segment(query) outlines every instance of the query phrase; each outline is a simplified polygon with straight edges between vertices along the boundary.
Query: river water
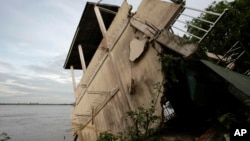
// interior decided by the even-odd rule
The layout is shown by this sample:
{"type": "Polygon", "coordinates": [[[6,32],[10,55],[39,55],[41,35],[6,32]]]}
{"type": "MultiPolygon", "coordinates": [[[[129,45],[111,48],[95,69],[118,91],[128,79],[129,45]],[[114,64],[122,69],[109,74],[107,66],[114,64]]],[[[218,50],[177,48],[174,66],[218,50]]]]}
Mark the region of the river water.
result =
{"type": "MultiPolygon", "coordinates": [[[[4,132],[8,134],[11,139],[7,141],[72,141],[73,139],[71,129],[71,121],[70,117],[73,107],[70,105],[0,105],[0,134],[4,132]]],[[[3,136],[0,136],[1,140],[3,136]]]]}

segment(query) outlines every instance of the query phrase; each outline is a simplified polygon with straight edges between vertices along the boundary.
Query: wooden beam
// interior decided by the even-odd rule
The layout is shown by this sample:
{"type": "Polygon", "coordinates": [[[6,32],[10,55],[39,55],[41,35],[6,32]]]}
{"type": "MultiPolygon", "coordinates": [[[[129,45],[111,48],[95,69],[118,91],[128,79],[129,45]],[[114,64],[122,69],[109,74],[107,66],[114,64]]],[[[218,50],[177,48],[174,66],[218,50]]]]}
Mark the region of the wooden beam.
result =
{"type": "MultiPolygon", "coordinates": [[[[70,66],[72,79],[74,94],[76,90],[76,83],[75,78],[74,69],[73,65],[70,66]]],[[[76,96],[76,95],[75,94],[75,96],[76,96]]]]}
{"type": "Polygon", "coordinates": [[[100,10],[105,12],[108,13],[115,15],[118,13],[116,12],[111,10],[98,6],[100,10]]]}
{"type": "Polygon", "coordinates": [[[98,23],[102,33],[102,34],[104,38],[107,31],[103,20],[101,15],[100,10],[98,6],[95,6],[94,9],[95,13],[97,17],[98,23]]]}
{"type": "Polygon", "coordinates": [[[224,56],[217,54],[216,54],[209,52],[205,52],[208,57],[216,60],[221,60],[225,62],[229,60],[226,59],[222,57],[224,56]]]}
{"type": "Polygon", "coordinates": [[[81,125],[80,130],[82,130],[87,126],[88,126],[89,123],[92,122],[92,117],[95,117],[108,103],[118,92],[119,91],[119,87],[117,86],[114,87],[116,88],[113,88],[110,92],[109,96],[104,100],[105,101],[98,106],[94,108],[96,108],[94,112],[92,110],[92,115],[94,115],[90,118],[88,120],[84,125],[81,125]]]}
{"type": "Polygon", "coordinates": [[[101,15],[100,10],[98,6],[96,6],[95,5],[94,10],[97,17],[97,20],[103,36],[103,40],[105,41],[102,42],[104,47],[107,48],[108,48],[108,44],[106,36],[107,29],[106,29],[103,19],[101,15]]]}
{"type": "Polygon", "coordinates": [[[168,48],[186,57],[190,55],[196,51],[197,47],[197,45],[195,44],[185,44],[181,43],[182,38],[179,37],[173,34],[166,30],[158,30],[154,28],[148,23],[146,23],[141,20],[137,18],[132,18],[130,21],[131,25],[135,28],[143,33],[147,36],[150,37],[150,40],[154,40],[168,48]]]}
{"type": "Polygon", "coordinates": [[[83,52],[82,46],[79,44],[78,47],[79,54],[82,68],[83,72],[84,73],[86,69],[86,65],[83,52]]]}
{"type": "Polygon", "coordinates": [[[107,91],[87,91],[88,94],[92,94],[103,95],[107,95],[111,92],[107,91]]]}

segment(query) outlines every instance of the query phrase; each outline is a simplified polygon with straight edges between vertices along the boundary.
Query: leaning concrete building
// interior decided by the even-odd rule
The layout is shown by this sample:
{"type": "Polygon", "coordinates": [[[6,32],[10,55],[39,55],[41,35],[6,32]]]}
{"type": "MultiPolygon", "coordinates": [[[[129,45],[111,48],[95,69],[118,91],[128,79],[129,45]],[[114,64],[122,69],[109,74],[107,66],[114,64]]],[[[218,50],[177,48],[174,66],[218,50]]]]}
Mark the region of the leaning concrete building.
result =
{"type": "MultiPolygon", "coordinates": [[[[197,44],[186,43],[182,45],[180,37],[171,32],[171,28],[174,28],[173,24],[184,10],[184,3],[176,3],[153,0],[143,0],[135,13],[131,12],[132,7],[125,0],[120,7],[106,4],[87,2],[68,53],[64,66],[65,69],[71,69],[75,100],[74,110],[72,112],[72,123],[73,135],[81,141],[86,140],[90,141],[96,140],[100,132],[109,131],[113,133],[123,132],[127,127],[131,125],[131,121],[126,119],[126,113],[142,105],[149,108],[153,99],[155,106],[155,114],[160,117],[164,118],[163,115],[164,111],[162,106],[163,88],[159,86],[157,91],[154,87],[156,83],[162,85],[164,81],[164,77],[161,71],[161,66],[159,54],[164,50],[183,57],[187,57],[193,53],[197,49],[197,44]],[[74,69],[82,70],[83,74],[79,84],[76,84],[74,76],[74,69]]],[[[201,42],[207,34],[202,37],[197,37],[201,42]]],[[[160,120],[156,125],[160,125],[160,120]]],[[[219,18],[222,15],[218,14],[219,18]]]]}
{"type": "MultiPolygon", "coordinates": [[[[157,115],[161,115],[161,110],[160,101],[161,95],[155,93],[154,84],[163,82],[163,78],[160,71],[161,67],[158,56],[161,46],[157,43],[154,47],[151,43],[156,37],[160,30],[166,28],[181,9],[181,5],[177,4],[151,0],[146,0],[141,3],[135,15],[131,10],[131,6],[125,0],[120,7],[103,4],[87,3],[76,32],[67,57],[64,67],[66,69],[81,69],[83,70],[83,76],[77,86],[73,80],[75,99],[75,107],[72,113],[72,123],[74,135],[78,135],[79,140],[95,140],[99,132],[111,130],[116,132],[124,130],[129,123],[124,118],[127,111],[136,109],[140,105],[149,106],[152,100],[157,101],[157,115]],[[144,34],[141,30],[145,30],[149,36],[144,34]],[[137,28],[142,27],[142,29],[137,28]]],[[[167,39],[163,37],[163,41],[167,39]]]]}

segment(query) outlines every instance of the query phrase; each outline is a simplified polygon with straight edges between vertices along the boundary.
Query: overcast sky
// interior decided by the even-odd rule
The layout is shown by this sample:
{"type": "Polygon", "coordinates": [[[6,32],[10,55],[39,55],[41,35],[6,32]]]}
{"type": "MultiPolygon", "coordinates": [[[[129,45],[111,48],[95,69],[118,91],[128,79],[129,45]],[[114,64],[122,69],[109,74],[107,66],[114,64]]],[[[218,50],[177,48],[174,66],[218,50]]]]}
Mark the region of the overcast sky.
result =
{"type": "MultiPolygon", "coordinates": [[[[77,26],[81,17],[80,17],[85,6],[86,0],[41,0],[37,1],[31,0],[2,0],[0,6],[0,79],[0,103],[27,103],[31,102],[48,103],[74,103],[74,98],[70,72],[69,70],[64,70],[63,65],[75,32],[77,26]]],[[[187,0],[187,5],[196,8],[203,9],[214,0],[187,0]]],[[[117,5],[121,4],[123,0],[103,0],[102,3],[109,3],[117,5]]],[[[136,8],[140,0],[139,0],[134,4],[136,8]]],[[[128,0],[129,3],[136,0],[128,0]]],[[[97,2],[98,0],[93,1],[97,2]]]]}

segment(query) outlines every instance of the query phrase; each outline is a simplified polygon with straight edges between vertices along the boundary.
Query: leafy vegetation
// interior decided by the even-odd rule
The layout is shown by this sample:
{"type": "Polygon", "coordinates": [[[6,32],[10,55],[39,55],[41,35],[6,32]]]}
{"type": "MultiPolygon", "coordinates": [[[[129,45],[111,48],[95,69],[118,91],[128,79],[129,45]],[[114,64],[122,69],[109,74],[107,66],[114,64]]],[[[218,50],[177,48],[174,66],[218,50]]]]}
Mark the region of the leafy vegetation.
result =
{"type": "Polygon", "coordinates": [[[248,99],[244,101],[245,106],[250,109],[250,99],[248,99]]]}
{"type": "Polygon", "coordinates": [[[153,129],[153,124],[160,119],[160,117],[155,115],[155,101],[153,100],[151,101],[151,105],[149,108],[145,108],[142,106],[140,106],[135,110],[128,111],[127,114],[128,118],[132,121],[132,126],[129,126],[127,130],[125,132],[121,133],[121,132],[116,135],[113,134],[106,131],[101,133],[100,134],[97,140],[98,141],[114,141],[118,140],[125,141],[142,141],[140,140],[151,141],[159,139],[156,137],[158,136],[153,136],[156,131],[154,127],[153,129]]]}
{"type": "MultiPolygon", "coordinates": [[[[167,82],[163,89],[167,90],[165,94],[171,103],[174,107],[176,112],[180,115],[180,111],[185,114],[185,108],[181,104],[185,105],[183,101],[185,94],[181,95],[183,93],[188,93],[188,91],[181,91],[180,89],[186,88],[186,82],[184,78],[188,72],[195,73],[195,78],[201,80],[208,77],[204,77],[204,70],[200,69],[195,62],[197,56],[199,60],[200,59],[207,59],[204,51],[212,52],[218,55],[223,55],[238,41],[240,42],[246,51],[244,55],[240,59],[235,62],[237,67],[235,70],[243,74],[247,69],[250,69],[250,40],[249,42],[250,34],[249,32],[250,30],[249,24],[250,20],[250,0],[236,0],[231,2],[223,1],[217,3],[213,2],[206,10],[211,11],[218,13],[222,13],[226,9],[228,9],[224,16],[220,20],[213,29],[199,45],[199,50],[202,51],[194,55],[184,59],[176,56],[165,54],[161,54],[160,59],[162,66],[162,71],[167,82]]],[[[211,110],[211,114],[207,114],[204,118],[211,116],[213,119],[213,121],[220,122],[225,128],[229,129],[230,126],[239,122],[245,120],[244,112],[238,110],[237,108],[242,107],[238,105],[233,109],[224,110],[225,108],[223,104],[217,103],[222,106],[220,110],[218,106],[216,107],[212,107],[206,108],[211,110]],[[239,116],[240,111],[242,115],[239,116]]],[[[198,27],[209,30],[210,25],[206,23],[196,19],[187,22],[198,27]]],[[[189,33],[202,37],[204,34],[204,32],[195,28],[191,26],[188,26],[187,29],[189,33]]],[[[218,17],[208,14],[201,14],[199,18],[208,20],[209,21],[214,21],[218,17]]],[[[197,38],[184,36],[189,40],[193,42],[197,42],[197,38]]],[[[213,79],[209,77],[210,82],[216,82],[219,84],[225,84],[221,81],[214,81],[218,78],[213,79]]],[[[208,83],[204,83],[204,85],[202,81],[199,81],[200,86],[208,86],[208,83]]],[[[250,107],[249,100],[245,102],[247,107],[250,107]]],[[[194,105],[194,100],[187,104],[194,105]]],[[[204,82],[209,82],[206,78],[204,82]]],[[[205,108],[196,106],[200,109],[205,108]]],[[[222,92],[227,89],[221,89],[222,92]]],[[[214,89],[217,86],[213,85],[214,89]]],[[[207,93],[203,91],[202,94],[207,93]]],[[[210,83],[211,86],[214,83],[210,83]]]]}
{"type": "Polygon", "coordinates": [[[172,84],[177,82],[179,81],[177,75],[176,70],[181,68],[179,68],[179,63],[181,60],[181,58],[173,56],[174,55],[165,54],[161,54],[160,59],[160,60],[162,67],[162,72],[164,76],[167,81],[166,83],[171,87],[172,84]]]}
{"type": "Polygon", "coordinates": [[[155,131],[155,130],[152,126],[159,118],[159,117],[155,115],[155,110],[154,101],[152,101],[151,106],[150,108],[146,109],[143,106],[139,106],[136,110],[127,112],[127,114],[132,121],[133,122],[133,126],[131,126],[127,129],[129,129],[127,133],[130,138],[130,140],[134,141],[141,140],[145,140],[149,137],[152,136],[155,131]]]}
{"type": "Polygon", "coordinates": [[[238,122],[240,122],[236,119],[235,115],[234,115],[230,113],[225,113],[227,114],[224,114],[218,117],[218,121],[227,129],[229,130],[231,126],[232,125],[238,122]]]}
{"type": "Polygon", "coordinates": [[[98,139],[96,140],[99,141],[115,141],[119,139],[113,134],[106,131],[105,132],[101,132],[98,139]]]}
{"type": "MultiPolygon", "coordinates": [[[[250,68],[250,40],[249,42],[250,34],[249,32],[250,30],[249,24],[250,20],[250,0],[235,0],[231,2],[223,1],[217,3],[213,3],[205,10],[212,11],[218,13],[223,13],[224,9],[228,9],[224,16],[220,20],[213,29],[199,45],[199,48],[202,50],[209,51],[218,54],[222,55],[226,53],[229,49],[231,47],[238,41],[242,42],[242,46],[246,49],[245,55],[240,58],[235,64],[239,67],[235,70],[242,73],[250,68]]],[[[209,25],[196,19],[194,19],[188,22],[204,29],[208,29],[209,25]]],[[[191,26],[188,26],[188,32],[189,32],[195,35],[201,36],[205,33],[191,26]]],[[[208,14],[201,14],[199,18],[205,19],[209,21],[213,21],[218,17],[208,14]]],[[[190,39],[195,42],[198,39],[192,38],[190,39]]]]}

